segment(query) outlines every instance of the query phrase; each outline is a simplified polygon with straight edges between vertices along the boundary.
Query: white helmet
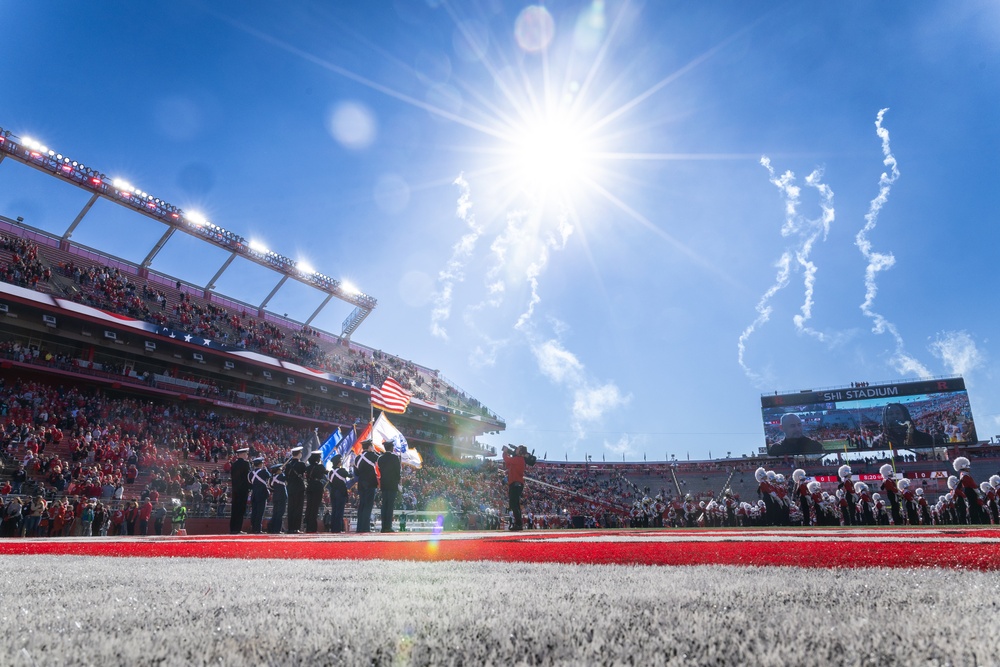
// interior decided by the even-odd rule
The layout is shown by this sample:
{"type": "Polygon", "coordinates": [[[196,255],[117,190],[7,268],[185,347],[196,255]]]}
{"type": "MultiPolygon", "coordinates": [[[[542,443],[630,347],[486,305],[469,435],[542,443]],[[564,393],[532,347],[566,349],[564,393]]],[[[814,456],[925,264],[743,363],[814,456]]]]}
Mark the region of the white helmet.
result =
{"type": "Polygon", "coordinates": [[[821,487],[820,482],[814,480],[807,483],[807,488],[810,493],[816,493],[820,491],[821,487]]]}
{"type": "Polygon", "coordinates": [[[949,489],[955,489],[958,485],[958,479],[954,475],[950,475],[947,480],[947,485],[949,489]]]}
{"type": "Polygon", "coordinates": [[[851,475],[851,467],[846,464],[841,466],[838,470],[839,475],[842,479],[851,475]]]}
{"type": "Polygon", "coordinates": [[[801,483],[806,476],[806,472],[802,469],[795,469],[792,474],[792,479],[797,483],[801,483]]]}
{"type": "Polygon", "coordinates": [[[880,472],[884,479],[890,479],[893,475],[893,467],[889,464],[883,464],[880,468],[880,472]]]}
{"type": "Polygon", "coordinates": [[[919,487],[915,489],[915,494],[919,496],[923,496],[924,494],[924,489],[921,487],[919,487]]]}
{"type": "Polygon", "coordinates": [[[774,482],[776,479],[776,474],[772,471],[766,471],[766,477],[769,482],[774,482]]]}
{"type": "Polygon", "coordinates": [[[763,482],[766,478],[767,474],[763,467],[759,467],[754,474],[755,479],[759,482],[763,482]]]}
{"type": "Polygon", "coordinates": [[[953,467],[956,472],[963,470],[966,470],[970,468],[970,462],[968,458],[964,457],[957,457],[953,462],[953,467]]]}

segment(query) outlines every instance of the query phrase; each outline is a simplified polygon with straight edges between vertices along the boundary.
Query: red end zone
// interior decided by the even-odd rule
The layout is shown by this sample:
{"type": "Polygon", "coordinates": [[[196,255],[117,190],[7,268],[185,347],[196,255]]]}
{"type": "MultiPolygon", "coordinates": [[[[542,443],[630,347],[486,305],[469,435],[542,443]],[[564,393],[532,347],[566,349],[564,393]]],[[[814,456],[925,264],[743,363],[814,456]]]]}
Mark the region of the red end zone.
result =
{"type": "Polygon", "coordinates": [[[363,559],[438,561],[442,560],[647,565],[699,565],[712,564],[758,566],[841,567],[935,567],[982,570],[1000,570],[1000,529],[934,529],[829,530],[819,529],[799,530],[563,531],[516,533],[447,533],[439,535],[408,533],[385,535],[246,535],[232,536],[15,539],[0,541],[1,555],[68,555],[130,557],[183,557],[249,559],[363,559]]]}

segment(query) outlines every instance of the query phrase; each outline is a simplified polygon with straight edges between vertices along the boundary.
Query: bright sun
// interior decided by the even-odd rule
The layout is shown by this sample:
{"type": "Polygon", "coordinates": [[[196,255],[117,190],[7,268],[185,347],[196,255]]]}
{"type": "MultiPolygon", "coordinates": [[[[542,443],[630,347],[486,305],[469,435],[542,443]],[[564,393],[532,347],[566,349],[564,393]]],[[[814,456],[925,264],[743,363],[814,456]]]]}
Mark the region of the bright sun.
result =
{"type": "Polygon", "coordinates": [[[543,194],[552,193],[570,197],[588,178],[593,167],[593,149],[587,132],[570,119],[556,118],[544,118],[532,122],[518,129],[513,140],[514,169],[521,186],[526,190],[543,194]]]}

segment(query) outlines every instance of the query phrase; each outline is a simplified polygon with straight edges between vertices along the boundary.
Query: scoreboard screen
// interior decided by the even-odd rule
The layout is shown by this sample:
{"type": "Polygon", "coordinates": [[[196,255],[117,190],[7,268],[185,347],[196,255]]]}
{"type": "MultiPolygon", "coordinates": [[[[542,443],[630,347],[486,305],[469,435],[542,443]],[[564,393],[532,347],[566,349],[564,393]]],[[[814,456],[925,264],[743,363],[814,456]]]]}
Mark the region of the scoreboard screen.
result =
{"type": "Polygon", "coordinates": [[[857,385],[827,390],[768,395],[762,396],[762,413],[767,453],[772,456],[808,454],[820,455],[828,452],[897,449],[924,449],[958,443],[974,443],[978,440],[967,391],[962,377],[949,379],[875,385],[857,385]]]}

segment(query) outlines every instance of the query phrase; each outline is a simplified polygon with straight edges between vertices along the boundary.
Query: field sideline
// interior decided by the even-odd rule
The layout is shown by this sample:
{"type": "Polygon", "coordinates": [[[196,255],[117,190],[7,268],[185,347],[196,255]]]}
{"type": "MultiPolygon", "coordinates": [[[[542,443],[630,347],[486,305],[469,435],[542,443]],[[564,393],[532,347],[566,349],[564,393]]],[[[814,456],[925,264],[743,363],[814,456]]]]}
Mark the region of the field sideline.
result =
{"type": "Polygon", "coordinates": [[[277,536],[230,536],[0,540],[0,606],[5,633],[0,634],[0,663],[7,665],[507,665],[511,664],[760,665],[947,665],[1000,664],[1000,638],[994,631],[1000,529],[897,529],[548,531],[509,533],[277,536]]]}

